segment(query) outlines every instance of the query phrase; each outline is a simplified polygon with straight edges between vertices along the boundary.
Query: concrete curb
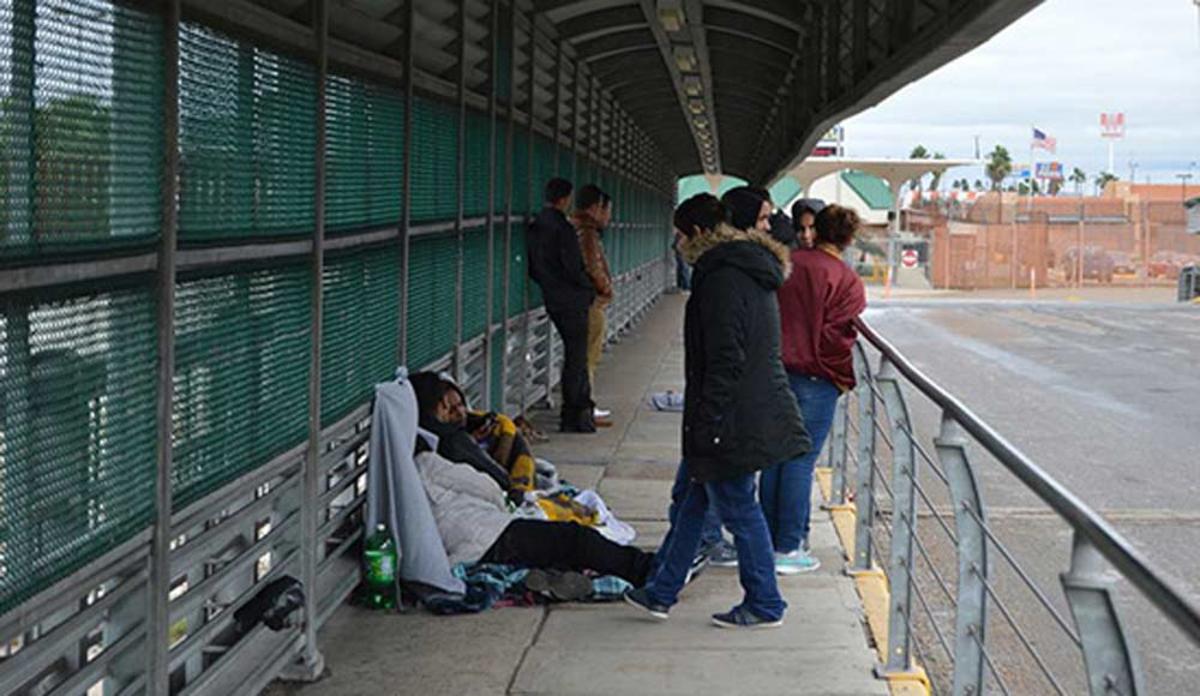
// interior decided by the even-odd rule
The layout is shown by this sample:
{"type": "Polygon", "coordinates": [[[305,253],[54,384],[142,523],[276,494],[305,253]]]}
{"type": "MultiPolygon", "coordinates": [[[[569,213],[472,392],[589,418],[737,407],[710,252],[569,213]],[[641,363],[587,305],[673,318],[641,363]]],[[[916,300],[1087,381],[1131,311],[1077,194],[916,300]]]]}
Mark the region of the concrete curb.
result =
{"type": "MultiPolygon", "coordinates": [[[[875,567],[868,571],[847,572],[853,579],[862,604],[868,629],[875,644],[880,664],[886,662],[890,595],[888,581],[882,569],[875,567]]],[[[844,559],[848,562],[854,555],[856,508],[851,504],[830,504],[832,497],[832,469],[825,467],[816,467],[814,475],[842,548],[844,559]]],[[[914,660],[913,670],[907,673],[886,675],[879,677],[887,680],[891,696],[931,696],[932,691],[926,671],[914,660]]]]}

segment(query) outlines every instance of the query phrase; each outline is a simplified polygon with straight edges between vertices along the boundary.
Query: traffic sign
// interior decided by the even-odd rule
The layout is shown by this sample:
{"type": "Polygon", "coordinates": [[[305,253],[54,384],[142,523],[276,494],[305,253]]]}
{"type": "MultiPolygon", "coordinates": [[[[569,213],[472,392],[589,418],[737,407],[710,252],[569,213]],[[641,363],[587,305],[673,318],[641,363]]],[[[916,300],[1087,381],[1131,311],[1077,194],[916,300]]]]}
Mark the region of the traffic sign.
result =
{"type": "Polygon", "coordinates": [[[904,268],[911,269],[916,268],[918,264],[918,252],[914,249],[907,249],[903,251],[901,258],[901,262],[904,268]]]}

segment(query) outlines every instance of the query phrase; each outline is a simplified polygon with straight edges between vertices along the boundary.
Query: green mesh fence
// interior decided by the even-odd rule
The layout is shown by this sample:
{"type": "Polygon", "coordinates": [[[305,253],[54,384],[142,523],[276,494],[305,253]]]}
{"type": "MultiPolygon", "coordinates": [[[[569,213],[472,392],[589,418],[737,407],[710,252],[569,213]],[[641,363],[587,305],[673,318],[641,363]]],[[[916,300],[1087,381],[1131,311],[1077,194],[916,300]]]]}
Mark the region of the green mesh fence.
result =
{"type": "Polygon", "coordinates": [[[400,252],[397,244],[335,253],[326,258],[323,276],[324,314],[321,373],[321,403],[322,425],[329,425],[372,397],[374,384],[392,377],[398,364],[400,252]]]}
{"type": "Polygon", "coordinates": [[[264,236],[310,235],[314,222],[316,122],[315,72],[306,62],[239,41],[197,24],[183,24],[180,29],[180,198],[179,220],[181,241],[201,241],[264,236]]]}
{"type": "Polygon", "coordinates": [[[503,334],[497,332],[490,349],[491,353],[489,357],[491,373],[490,378],[489,408],[500,409],[503,401],[503,366],[505,354],[505,346],[503,340],[503,334]]]}
{"type": "Polygon", "coordinates": [[[356,79],[330,75],[326,83],[326,128],[327,136],[326,227],[329,232],[399,223],[401,218],[404,145],[404,97],[399,91],[369,84],[356,79]]]}
{"type": "Polygon", "coordinates": [[[155,304],[151,289],[108,280],[104,289],[0,298],[0,482],[0,613],[6,612],[144,528],[152,520],[156,445],[156,359],[155,304]]]}
{"type": "Polygon", "coordinates": [[[532,186],[535,202],[541,198],[540,192],[544,189],[546,183],[555,176],[555,148],[553,142],[539,134],[534,137],[534,156],[532,176],[532,186]]]}
{"type": "Polygon", "coordinates": [[[514,130],[512,160],[512,210],[514,215],[521,216],[530,213],[532,209],[530,186],[531,170],[529,152],[529,135],[527,129],[516,126],[514,130]]]}
{"type": "Polygon", "coordinates": [[[483,333],[487,324],[487,294],[490,279],[488,275],[488,234],[486,228],[477,228],[464,232],[463,293],[463,325],[462,336],[464,341],[473,339],[483,333]]]}
{"type": "Polygon", "coordinates": [[[458,148],[458,109],[451,105],[417,96],[414,100],[411,172],[411,219],[416,223],[456,218],[458,207],[457,174],[458,148]]]}
{"type": "Polygon", "coordinates": [[[186,505],[306,439],[311,332],[310,274],[307,262],[298,262],[276,267],[183,278],[176,288],[176,365],[173,419],[175,426],[174,444],[173,501],[176,506],[186,505]]]}
{"type": "Polygon", "coordinates": [[[0,259],[146,244],[159,236],[162,149],[162,110],[161,21],[149,15],[102,0],[28,0],[0,3],[0,56],[4,74],[0,81],[0,259]]]}
{"type": "Polygon", "coordinates": [[[456,236],[452,234],[417,237],[410,242],[409,251],[407,326],[407,364],[410,370],[416,370],[439,358],[453,348],[455,332],[454,328],[456,280],[456,236]]]}
{"type": "Polygon", "coordinates": [[[493,291],[492,319],[493,323],[499,322],[505,317],[504,290],[504,267],[506,256],[504,241],[506,226],[498,223],[493,226],[492,237],[494,260],[494,271],[492,275],[493,291]]]}
{"type": "Polygon", "coordinates": [[[496,154],[494,175],[495,185],[493,199],[493,207],[498,212],[504,211],[506,207],[506,195],[508,148],[507,122],[502,119],[498,123],[495,131],[496,145],[496,154]]]}
{"type": "Polygon", "coordinates": [[[487,115],[469,108],[467,112],[465,145],[464,214],[470,217],[482,216],[488,212],[489,206],[488,176],[490,170],[491,136],[490,119],[487,115]]]}
{"type": "Polygon", "coordinates": [[[519,222],[512,225],[509,260],[509,267],[510,279],[507,317],[515,316],[523,312],[525,287],[528,283],[526,255],[526,234],[525,225],[519,222]]]}

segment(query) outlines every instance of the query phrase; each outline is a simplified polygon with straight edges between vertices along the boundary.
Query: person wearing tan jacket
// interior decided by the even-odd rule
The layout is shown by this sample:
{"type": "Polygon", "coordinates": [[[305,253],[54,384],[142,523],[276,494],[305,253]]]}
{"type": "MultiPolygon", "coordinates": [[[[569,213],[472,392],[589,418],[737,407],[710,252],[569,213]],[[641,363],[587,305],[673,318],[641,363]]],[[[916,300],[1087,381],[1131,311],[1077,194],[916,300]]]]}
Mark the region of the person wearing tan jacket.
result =
{"type": "MultiPolygon", "coordinates": [[[[608,263],[604,251],[602,237],[603,229],[610,223],[612,212],[612,201],[610,196],[593,183],[581,188],[576,197],[576,209],[572,216],[572,222],[575,226],[578,234],[586,272],[596,291],[595,298],[590,306],[588,316],[587,366],[589,379],[594,385],[595,373],[606,339],[606,309],[613,299],[613,285],[608,263]]],[[[601,409],[596,409],[595,417],[602,419],[610,415],[601,409]]]]}

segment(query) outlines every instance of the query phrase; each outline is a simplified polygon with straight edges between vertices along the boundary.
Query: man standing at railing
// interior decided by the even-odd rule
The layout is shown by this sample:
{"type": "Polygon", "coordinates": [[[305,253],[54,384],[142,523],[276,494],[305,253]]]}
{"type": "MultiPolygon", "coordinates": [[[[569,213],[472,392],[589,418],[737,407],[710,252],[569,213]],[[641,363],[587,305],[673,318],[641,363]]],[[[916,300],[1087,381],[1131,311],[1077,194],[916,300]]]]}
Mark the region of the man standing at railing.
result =
{"type": "MultiPolygon", "coordinates": [[[[593,183],[581,187],[576,199],[576,208],[571,220],[577,229],[586,271],[596,291],[596,296],[589,308],[588,318],[587,365],[589,380],[594,391],[596,370],[606,341],[606,309],[613,299],[614,291],[612,280],[602,241],[603,230],[609,224],[612,214],[612,198],[593,183]]],[[[611,414],[606,410],[595,408],[594,413],[596,426],[612,425],[608,418],[611,414]]]]}
{"type": "Polygon", "coordinates": [[[842,259],[842,253],[852,242],[862,222],[852,209],[830,204],[815,215],[815,248],[796,250],[791,256],[793,271],[778,293],[781,316],[783,361],[793,393],[813,441],[812,449],[802,457],[786,460],[763,471],[760,484],[760,501],[772,535],[776,556],[776,569],[781,575],[807,572],[819,568],[819,561],[806,550],[810,521],[810,502],[814,464],[832,424],[838,397],[855,385],[852,351],[857,335],[853,322],[866,307],[865,288],[856,273],[842,259]]]}
{"type": "Polygon", "coordinates": [[[565,432],[595,433],[594,410],[587,368],[588,312],[597,292],[586,272],[577,232],[566,216],[571,207],[572,183],[560,178],[548,180],[545,189],[545,205],[527,229],[528,274],[541,287],[547,313],[562,339],[564,346],[564,358],[561,375],[562,403],[560,414],[560,431],[565,432]]]}

